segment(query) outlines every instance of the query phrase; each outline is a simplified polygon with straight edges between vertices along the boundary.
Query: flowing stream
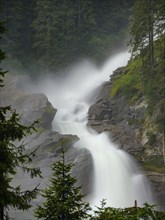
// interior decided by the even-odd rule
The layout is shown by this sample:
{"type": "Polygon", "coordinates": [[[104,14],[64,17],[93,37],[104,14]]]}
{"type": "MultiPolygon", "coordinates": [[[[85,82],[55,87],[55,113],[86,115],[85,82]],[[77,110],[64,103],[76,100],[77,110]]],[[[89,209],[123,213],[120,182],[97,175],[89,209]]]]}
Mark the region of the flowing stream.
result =
{"type": "Polygon", "coordinates": [[[125,152],[121,150],[117,146],[113,144],[106,133],[97,134],[96,132],[86,126],[87,122],[87,115],[89,106],[92,104],[97,89],[104,81],[108,81],[110,76],[115,69],[121,66],[126,65],[130,55],[126,52],[122,52],[106,61],[100,69],[90,62],[85,61],[75,66],[68,71],[67,77],[54,80],[48,80],[44,83],[43,88],[44,92],[48,97],[51,102],[58,110],[54,122],[54,129],[63,134],[72,134],[77,135],[80,139],[75,145],[75,147],[86,148],[90,151],[93,158],[94,170],[93,190],[89,198],[91,205],[100,205],[100,201],[104,198],[107,202],[107,205],[114,207],[126,207],[133,206],[136,199],[139,207],[145,202],[153,203],[152,202],[151,194],[147,180],[143,174],[137,167],[133,159],[125,152]]]}

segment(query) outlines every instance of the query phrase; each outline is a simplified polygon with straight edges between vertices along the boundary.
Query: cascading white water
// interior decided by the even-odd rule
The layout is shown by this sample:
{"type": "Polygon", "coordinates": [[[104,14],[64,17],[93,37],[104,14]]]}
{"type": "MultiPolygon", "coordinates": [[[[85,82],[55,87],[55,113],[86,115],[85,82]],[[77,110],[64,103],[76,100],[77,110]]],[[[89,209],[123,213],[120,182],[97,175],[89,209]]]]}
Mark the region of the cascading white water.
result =
{"type": "Polygon", "coordinates": [[[87,115],[88,109],[92,102],[90,101],[89,96],[105,81],[109,80],[109,77],[115,69],[126,64],[130,55],[126,52],[123,52],[107,60],[103,67],[99,69],[94,65],[89,62],[85,61],[82,63],[69,70],[67,77],[63,79],[49,80],[44,82],[43,88],[40,88],[48,97],[52,104],[58,109],[53,128],[63,134],[75,134],[79,136],[80,140],[75,145],[76,147],[87,148],[92,154],[94,166],[94,170],[93,191],[90,196],[90,204],[98,206],[103,198],[107,200],[107,205],[114,207],[124,207],[133,206],[135,200],[137,200],[140,207],[145,201],[152,203],[151,195],[148,182],[145,177],[138,169],[132,158],[126,153],[121,150],[111,142],[107,134],[105,133],[98,134],[91,129],[87,128],[87,115]]]}

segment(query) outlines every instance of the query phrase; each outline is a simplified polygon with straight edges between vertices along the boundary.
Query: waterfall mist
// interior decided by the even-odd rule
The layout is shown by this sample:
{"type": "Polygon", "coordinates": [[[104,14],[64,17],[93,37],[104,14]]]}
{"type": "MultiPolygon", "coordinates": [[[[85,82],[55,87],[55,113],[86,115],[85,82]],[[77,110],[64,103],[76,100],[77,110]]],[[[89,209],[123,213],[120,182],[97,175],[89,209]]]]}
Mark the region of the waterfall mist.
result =
{"type": "Polygon", "coordinates": [[[102,199],[106,199],[107,205],[114,207],[124,207],[133,206],[135,200],[137,200],[139,206],[146,202],[152,203],[151,193],[149,185],[146,178],[138,168],[134,160],[125,152],[112,143],[107,133],[104,132],[99,134],[87,127],[88,109],[94,100],[96,89],[105,81],[109,80],[109,77],[116,68],[126,65],[130,55],[126,52],[122,52],[106,61],[104,65],[100,68],[98,68],[93,64],[91,62],[85,61],[69,69],[66,77],[64,78],[60,77],[44,79],[44,82],[40,82],[38,88],[35,84],[35,90],[45,93],[52,104],[58,109],[53,124],[53,129],[63,134],[76,134],[80,139],[75,145],[75,147],[82,148],[87,148],[91,153],[93,159],[94,169],[94,174],[93,185],[91,194],[87,197],[92,206],[96,205],[99,206],[102,199]]]}

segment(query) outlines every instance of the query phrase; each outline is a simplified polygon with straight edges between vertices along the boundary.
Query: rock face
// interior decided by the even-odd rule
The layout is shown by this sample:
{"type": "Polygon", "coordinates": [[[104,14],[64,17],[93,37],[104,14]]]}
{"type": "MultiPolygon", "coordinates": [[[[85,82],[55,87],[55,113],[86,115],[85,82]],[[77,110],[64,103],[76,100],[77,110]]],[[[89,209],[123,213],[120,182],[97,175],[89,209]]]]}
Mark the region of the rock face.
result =
{"type": "Polygon", "coordinates": [[[135,109],[135,107],[130,107],[126,100],[122,95],[118,95],[118,97],[115,97],[111,98],[110,95],[110,91],[112,86],[112,82],[108,82],[104,84],[100,94],[97,98],[96,103],[89,108],[89,121],[88,125],[95,129],[95,130],[99,132],[106,131],[110,131],[111,136],[113,141],[118,143],[122,149],[134,155],[139,154],[139,152],[143,151],[143,145],[141,144],[139,139],[135,138],[136,137],[141,134],[140,133],[140,129],[138,125],[130,122],[137,120],[136,119],[137,115],[140,114],[144,115],[143,114],[145,110],[143,106],[139,109],[135,109]]]}
{"type": "Polygon", "coordinates": [[[147,135],[151,130],[149,127],[145,113],[147,105],[143,97],[138,100],[134,105],[130,105],[130,104],[120,91],[115,96],[111,97],[110,93],[115,79],[118,75],[123,74],[123,68],[118,68],[111,77],[111,81],[106,82],[102,87],[100,93],[96,98],[95,102],[89,109],[89,118],[88,125],[94,129],[98,132],[108,131],[110,136],[112,140],[118,144],[122,149],[126,151],[132,155],[137,159],[137,163],[145,169],[146,174],[151,182],[151,184],[156,200],[162,209],[165,209],[164,205],[165,203],[165,186],[163,154],[162,149],[161,134],[157,134],[155,143],[150,145],[150,141],[147,135]],[[155,163],[154,165],[153,160],[155,163]]]}
{"type": "MultiPolygon", "coordinates": [[[[1,90],[1,106],[5,106],[10,105],[14,109],[21,115],[21,120],[22,124],[26,125],[30,125],[36,120],[40,121],[39,122],[36,129],[37,131],[23,140],[26,145],[26,151],[31,152],[37,148],[36,154],[31,165],[33,167],[38,167],[41,169],[43,178],[36,178],[32,179],[27,175],[18,170],[18,172],[13,181],[12,184],[16,186],[21,185],[22,190],[33,189],[39,184],[40,189],[44,189],[49,183],[49,179],[51,175],[50,165],[59,159],[62,144],[63,140],[67,149],[66,156],[66,162],[77,162],[73,168],[72,172],[78,180],[77,185],[83,185],[82,192],[87,195],[90,190],[91,184],[92,161],[90,153],[85,149],[78,149],[73,146],[75,142],[79,140],[78,136],[72,135],[62,135],[57,132],[51,130],[51,124],[57,110],[55,109],[44,94],[26,94],[22,87],[22,80],[25,85],[27,78],[24,76],[17,76],[7,75],[4,82],[5,86],[1,90]]],[[[26,212],[22,212],[19,210],[10,210],[10,216],[15,219],[20,220],[35,220],[33,210],[29,210],[26,212]]],[[[42,197],[38,195],[38,198],[31,203],[35,206],[43,201],[42,197]]]]}
{"type": "MultiPolygon", "coordinates": [[[[20,82],[22,78],[20,79],[17,75],[17,77],[9,75],[7,75],[4,82],[5,86],[2,90],[1,93],[1,104],[2,106],[11,105],[14,110],[15,108],[17,112],[21,117],[21,122],[25,125],[31,125],[36,119],[39,122],[37,126],[40,127],[49,128],[57,110],[55,109],[44,94],[27,94],[21,89],[21,85],[20,82]]],[[[26,78],[24,80],[26,83],[26,78]]]]}

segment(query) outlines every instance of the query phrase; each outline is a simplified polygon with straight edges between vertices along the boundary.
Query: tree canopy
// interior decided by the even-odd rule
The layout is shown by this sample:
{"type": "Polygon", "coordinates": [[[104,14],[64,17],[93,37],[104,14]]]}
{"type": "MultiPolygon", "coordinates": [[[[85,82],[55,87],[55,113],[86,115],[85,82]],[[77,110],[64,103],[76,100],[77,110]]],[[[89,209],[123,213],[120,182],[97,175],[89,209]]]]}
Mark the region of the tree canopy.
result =
{"type": "Polygon", "coordinates": [[[118,0],[114,2],[113,0],[106,1],[98,0],[65,0],[61,1],[57,0],[31,0],[27,1],[15,0],[1,0],[0,4],[2,9],[1,19],[6,22],[6,26],[8,30],[5,34],[2,40],[2,46],[7,54],[7,58],[5,64],[8,68],[12,66],[18,69],[25,68],[30,70],[31,69],[43,70],[43,72],[51,71],[65,66],[78,59],[89,57],[99,61],[103,60],[108,55],[123,44],[123,40],[127,37],[127,31],[130,9],[133,3],[134,2],[129,0],[123,1],[118,0]]]}

